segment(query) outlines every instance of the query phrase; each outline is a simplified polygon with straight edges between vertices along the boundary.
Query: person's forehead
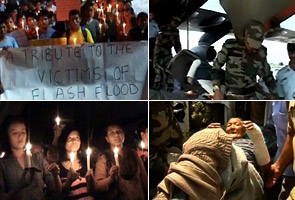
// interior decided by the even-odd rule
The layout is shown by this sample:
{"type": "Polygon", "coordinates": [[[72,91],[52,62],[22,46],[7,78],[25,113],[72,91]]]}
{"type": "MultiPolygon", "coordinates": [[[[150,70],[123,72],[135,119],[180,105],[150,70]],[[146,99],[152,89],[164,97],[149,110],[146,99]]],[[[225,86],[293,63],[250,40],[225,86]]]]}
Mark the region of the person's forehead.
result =
{"type": "Polygon", "coordinates": [[[112,125],[108,127],[108,131],[110,131],[115,129],[115,130],[119,129],[122,130],[122,128],[120,126],[116,125],[112,125]]]}
{"type": "Polygon", "coordinates": [[[9,125],[9,129],[12,130],[18,128],[25,129],[26,128],[24,123],[20,122],[14,122],[9,125]]]}
{"type": "Polygon", "coordinates": [[[232,118],[227,122],[230,123],[238,123],[236,122],[241,123],[241,119],[237,118],[232,118]]]}

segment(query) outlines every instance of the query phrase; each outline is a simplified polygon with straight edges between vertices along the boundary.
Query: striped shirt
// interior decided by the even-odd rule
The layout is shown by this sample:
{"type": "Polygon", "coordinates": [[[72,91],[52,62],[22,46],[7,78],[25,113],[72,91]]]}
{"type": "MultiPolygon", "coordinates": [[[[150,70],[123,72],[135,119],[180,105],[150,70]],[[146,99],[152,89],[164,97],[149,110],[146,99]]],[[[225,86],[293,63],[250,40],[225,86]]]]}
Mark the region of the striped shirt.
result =
{"type": "MultiPolygon", "coordinates": [[[[87,183],[85,177],[87,171],[85,162],[81,161],[82,168],[76,171],[80,174],[80,176],[83,178],[75,180],[72,184],[69,192],[67,197],[63,198],[65,199],[70,200],[90,200],[95,199],[88,193],[87,188],[87,183]]],[[[68,170],[63,166],[61,162],[59,162],[60,170],[60,176],[62,183],[66,182],[67,178],[67,174],[69,170],[68,170]]]]}

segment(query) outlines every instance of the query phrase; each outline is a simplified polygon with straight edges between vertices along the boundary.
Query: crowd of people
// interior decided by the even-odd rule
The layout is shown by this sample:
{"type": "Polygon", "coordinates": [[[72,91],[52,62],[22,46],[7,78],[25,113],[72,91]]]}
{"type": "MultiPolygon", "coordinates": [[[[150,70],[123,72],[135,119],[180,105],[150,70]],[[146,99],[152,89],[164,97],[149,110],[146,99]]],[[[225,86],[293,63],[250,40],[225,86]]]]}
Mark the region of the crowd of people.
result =
{"type": "MultiPolygon", "coordinates": [[[[103,199],[116,200],[120,199],[125,200],[132,199],[143,200],[147,199],[148,189],[147,166],[147,144],[136,149],[124,145],[125,137],[124,129],[119,124],[111,124],[106,127],[104,136],[109,148],[103,150],[99,147],[93,146],[89,146],[92,151],[91,156],[86,152],[83,146],[86,141],[82,141],[79,130],[71,127],[64,128],[64,125],[54,125],[54,138],[51,145],[47,145],[45,152],[42,145],[34,144],[30,147],[30,142],[28,128],[23,118],[19,116],[8,116],[2,125],[1,129],[3,130],[1,143],[3,152],[0,159],[0,199],[64,199],[103,199]]],[[[148,130],[146,125],[141,125],[138,130],[144,142],[148,141],[148,130]]]]}
{"type": "Polygon", "coordinates": [[[148,17],[146,12],[135,13],[130,0],[88,0],[81,3],[80,10],[74,9],[69,12],[69,21],[57,21],[56,15],[57,9],[55,0],[29,0],[27,1],[8,1],[10,3],[0,2],[0,48],[16,48],[29,46],[31,40],[38,40],[58,38],[67,38],[67,44],[97,43],[104,42],[127,41],[139,41],[148,39],[147,23],[148,17]]]}

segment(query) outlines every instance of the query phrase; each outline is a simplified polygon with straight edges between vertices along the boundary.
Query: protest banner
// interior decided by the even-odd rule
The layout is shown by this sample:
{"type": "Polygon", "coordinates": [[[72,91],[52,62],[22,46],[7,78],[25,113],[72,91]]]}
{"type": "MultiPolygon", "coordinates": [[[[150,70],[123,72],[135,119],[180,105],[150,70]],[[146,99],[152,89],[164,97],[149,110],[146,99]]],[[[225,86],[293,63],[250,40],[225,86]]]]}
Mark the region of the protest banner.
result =
{"type": "Polygon", "coordinates": [[[73,100],[94,100],[98,99],[105,100],[136,100],[141,98],[143,88],[147,72],[148,61],[147,42],[127,42],[105,43],[78,45],[54,46],[33,47],[3,50],[0,53],[0,76],[3,87],[5,91],[0,97],[6,100],[73,100]]]}

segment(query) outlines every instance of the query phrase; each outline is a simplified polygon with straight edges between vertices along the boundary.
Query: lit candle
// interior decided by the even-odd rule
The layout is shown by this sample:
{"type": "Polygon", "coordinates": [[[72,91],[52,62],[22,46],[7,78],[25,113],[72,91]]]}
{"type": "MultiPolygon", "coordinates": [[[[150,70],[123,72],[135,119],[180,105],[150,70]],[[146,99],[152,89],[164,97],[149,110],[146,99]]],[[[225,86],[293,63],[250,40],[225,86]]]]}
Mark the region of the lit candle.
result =
{"type": "Polygon", "coordinates": [[[15,25],[13,25],[13,30],[16,30],[17,28],[17,26],[15,25]]]}
{"type": "Polygon", "coordinates": [[[74,46],[76,44],[77,38],[73,38],[74,46]]]}
{"type": "Polygon", "coordinates": [[[22,29],[24,29],[24,20],[22,20],[21,24],[22,22],[22,29]]]}
{"type": "Polygon", "coordinates": [[[107,12],[109,12],[110,14],[112,7],[110,3],[107,8],[107,12]]]}
{"type": "Polygon", "coordinates": [[[86,151],[87,159],[87,171],[91,170],[90,169],[90,161],[91,149],[88,147],[86,151]]]}
{"type": "Polygon", "coordinates": [[[72,152],[71,151],[70,156],[71,167],[74,168],[74,164],[75,154],[76,153],[72,152]]]}
{"type": "Polygon", "coordinates": [[[31,151],[32,145],[28,142],[26,145],[26,149],[27,163],[27,168],[31,168],[32,167],[31,160],[32,155],[31,151]]]}
{"type": "Polygon", "coordinates": [[[118,158],[119,148],[115,147],[113,151],[114,151],[114,155],[116,166],[120,167],[119,166],[119,159],[118,158]]]}
{"type": "Polygon", "coordinates": [[[104,24],[106,24],[106,19],[107,18],[103,17],[104,24]]]}
{"type": "Polygon", "coordinates": [[[116,12],[116,15],[118,21],[119,19],[119,12],[116,12]]]}
{"type": "Polygon", "coordinates": [[[143,152],[145,147],[145,144],[142,140],[140,144],[140,145],[142,149],[142,153],[143,152]]]}
{"type": "Polygon", "coordinates": [[[118,4],[116,4],[116,12],[118,12],[118,4]]]}
{"type": "Polygon", "coordinates": [[[126,31],[125,26],[126,28],[126,23],[123,23],[123,34],[126,35],[126,31]]]}
{"type": "Polygon", "coordinates": [[[39,39],[39,27],[37,25],[36,30],[37,39],[39,39]]]}
{"type": "Polygon", "coordinates": [[[102,31],[102,25],[103,24],[99,23],[99,29],[101,33],[102,31]]]}
{"type": "Polygon", "coordinates": [[[60,124],[60,122],[61,120],[59,116],[57,116],[55,120],[58,127],[60,124]]]}
{"type": "Polygon", "coordinates": [[[0,156],[0,158],[3,158],[5,156],[5,152],[2,152],[0,156]]]}

